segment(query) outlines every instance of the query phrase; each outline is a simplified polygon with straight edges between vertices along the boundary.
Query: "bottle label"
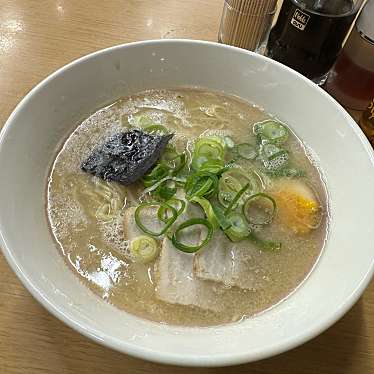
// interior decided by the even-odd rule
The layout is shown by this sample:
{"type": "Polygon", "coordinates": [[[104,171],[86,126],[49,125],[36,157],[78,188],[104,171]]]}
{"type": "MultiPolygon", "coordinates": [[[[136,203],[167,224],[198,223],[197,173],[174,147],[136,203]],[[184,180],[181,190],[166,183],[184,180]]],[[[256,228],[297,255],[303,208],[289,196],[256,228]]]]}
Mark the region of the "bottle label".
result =
{"type": "Polygon", "coordinates": [[[310,15],[307,14],[298,9],[296,9],[291,20],[291,24],[298,29],[302,31],[304,30],[310,18],[310,15]]]}

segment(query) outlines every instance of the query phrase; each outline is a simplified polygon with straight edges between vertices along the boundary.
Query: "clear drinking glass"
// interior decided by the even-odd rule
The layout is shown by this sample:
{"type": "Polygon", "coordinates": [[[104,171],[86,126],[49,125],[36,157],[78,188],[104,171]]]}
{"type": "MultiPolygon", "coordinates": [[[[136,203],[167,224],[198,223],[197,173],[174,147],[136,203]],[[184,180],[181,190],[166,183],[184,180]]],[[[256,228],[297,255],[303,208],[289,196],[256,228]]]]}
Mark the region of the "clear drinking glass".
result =
{"type": "Polygon", "coordinates": [[[218,38],[218,42],[231,45],[260,53],[264,53],[267,40],[270,30],[273,18],[276,11],[276,0],[225,0],[223,10],[218,38]]]}
{"type": "Polygon", "coordinates": [[[342,47],[343,42],[362,4],[363,0],[284,0],[276,23],[270,33],[267,49],[268,56],[298,71],[318,84],[323,84],[342,47]]]}

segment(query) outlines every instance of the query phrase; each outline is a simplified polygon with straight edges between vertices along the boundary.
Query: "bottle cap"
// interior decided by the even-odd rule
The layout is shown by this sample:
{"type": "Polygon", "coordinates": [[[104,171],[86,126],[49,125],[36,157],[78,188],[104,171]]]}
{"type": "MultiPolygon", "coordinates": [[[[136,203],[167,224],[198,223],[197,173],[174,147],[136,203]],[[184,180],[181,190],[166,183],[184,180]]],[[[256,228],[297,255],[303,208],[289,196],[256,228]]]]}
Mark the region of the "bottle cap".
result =
{"type": "Polygon", "coordinates": [[[374,0],[368,0],[364,7],[363,8],[357,20],[356,25],[357,28],[360,33],[367,37],[371,40],[374,41],[374,0]]]}

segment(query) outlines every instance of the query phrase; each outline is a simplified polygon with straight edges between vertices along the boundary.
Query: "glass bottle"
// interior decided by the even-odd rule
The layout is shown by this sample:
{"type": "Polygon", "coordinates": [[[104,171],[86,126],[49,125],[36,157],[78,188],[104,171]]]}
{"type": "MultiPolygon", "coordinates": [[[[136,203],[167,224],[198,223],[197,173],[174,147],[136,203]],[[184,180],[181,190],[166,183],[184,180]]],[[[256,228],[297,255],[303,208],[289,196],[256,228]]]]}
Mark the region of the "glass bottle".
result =
{"type": "Polygon", "coordinates": [[[276,23],[270,33],[267,49],[268,56],[296,70],[318,84],[323,84],[342,47],[343,42],[352,23],[362,3],[362,0],[284,0],[276,23]]]}

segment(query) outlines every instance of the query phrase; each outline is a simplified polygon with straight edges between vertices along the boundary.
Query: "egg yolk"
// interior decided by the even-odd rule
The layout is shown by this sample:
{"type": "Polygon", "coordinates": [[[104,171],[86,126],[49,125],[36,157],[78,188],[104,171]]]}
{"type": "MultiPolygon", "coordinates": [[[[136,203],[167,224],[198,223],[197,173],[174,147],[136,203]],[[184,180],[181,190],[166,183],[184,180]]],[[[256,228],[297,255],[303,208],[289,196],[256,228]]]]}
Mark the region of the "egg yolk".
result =
{"type": "Polygon", "coordinates": [[[297,234],[307,234],[313,229],[317,227],[320,221],[320,204],[314,199],[290,188],[273,191],[273,195],[276,200],[277,204],[279,220],[282,224],[292,230],[297,234]]]}

